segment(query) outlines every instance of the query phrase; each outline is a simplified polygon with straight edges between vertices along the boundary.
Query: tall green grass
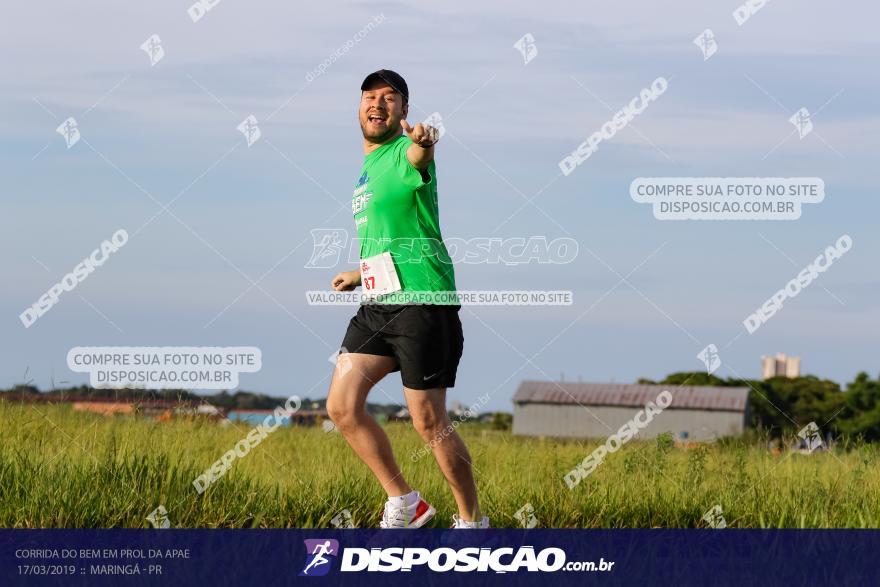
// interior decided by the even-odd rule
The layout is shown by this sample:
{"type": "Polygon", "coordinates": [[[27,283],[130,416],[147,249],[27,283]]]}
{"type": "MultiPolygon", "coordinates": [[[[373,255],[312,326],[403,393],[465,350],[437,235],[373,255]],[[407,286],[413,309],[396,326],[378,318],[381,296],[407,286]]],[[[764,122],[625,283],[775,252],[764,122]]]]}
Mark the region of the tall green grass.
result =
{"type": "MultiPolygon", "coordinates": [[[[328,527],[335,513],[348,509],[357,527],[376,527],[386,496],[340,435],[317,427],[280,427],[199,496],[191,482],[251,429],[244,423],[224,427],[212,422],[180,420],[162,423],[135,416],[108,417],[72,411],[71,407],[0,403],[0,527],[150,527],[145,517],[162,504],[173,527],[328,527]]],[[[468,423],[457,427],[472,454],[482,507],[494,526],[519,527],[515,513],[529,502],[540,527],[704,527],[703,513],[720,504],[729,527],[880,527],[878,452],[872,445],[856,445],[826,453],[771,455],[761,442],[725,441],[685,452],[664,441],[632,442],[610,455],[595,472],[570,491],[561,477],[600,444],[519,437],[468,423]]],[[[431,455],[412,460],[424,444],[407,423],[392,423],[386,427],[405,478],[439,510],[433,525],[447,528],[455,511],[453,498],[431,455]]]]}

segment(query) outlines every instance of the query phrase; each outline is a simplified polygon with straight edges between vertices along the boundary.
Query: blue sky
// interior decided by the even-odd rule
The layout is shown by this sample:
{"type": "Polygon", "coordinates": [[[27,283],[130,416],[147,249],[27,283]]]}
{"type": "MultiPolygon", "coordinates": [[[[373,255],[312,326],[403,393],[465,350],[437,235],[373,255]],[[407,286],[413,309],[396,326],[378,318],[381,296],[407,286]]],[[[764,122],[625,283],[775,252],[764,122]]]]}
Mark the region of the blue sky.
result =
{"type": "MultiPolygon", "coordinates": [[[[241,377],[241,388],[280,395],[324,396],[331,368],[326,358],[337,348],[354,308],[309,307],[304,291],[325,288],[336,270],[307,269],[313,228],[354,229],[348,205],[363,157],[356,112],[361,78],[380,66],[397,70],[409,81],[413,122],[440,111],[448,132],[436,150],[442,228],[445,237],[570,237],[579,241],[578,257],[567,265],[459,265],[455,272],[460,289],[538,289],[574,291],[572,307],[462,309],[466,349],[451,398],[466,404],[489,392],[488,409],[511,409],[510,396],[523,378],[624,382],[702,367],[695,355],[710,342],[720,347],[720,376],[758,377],[761,356],[781,351],[801,356],[805,372],[845,382],[864,369],[877,376],[878,306],[876,164],[878,142],[876,8],[866,2],[853,2],[845,13],[827,3],[774,0],[739,27],[732,15],[736,2],[629,3],[625,9],[602,3],[543,2],[514,8],[506,3],[447,2],[429,9],[413,3],[324,2],[317,6],[223,0],[195,23],[183,2],[125,6],[109,2],[15,6],[3,23],[2,156],[5,181],[0,236],[9,278],[0,295],[4,340],[0,386],[30,379],[39,386],[87,381],[66,368],[66,352],[73,346],[257,346],[263,350],[263,369],[241,377]],[[825,202],[806,206],[799,221],[665,222],[628,196],[632,179],[651,176],[820,177],[826,182],[825,202]],[[842,234],[852,236],[854,248],[754,335],[747,335],[741,321],[842,234]],[[133,234],[129,243],[27,330],[17,315],[120,227],[133,234]],[[569,176],[562,176],[557,163],[660,75],[669,80],[669,90],[569,176]],[[380,14],[385,18],[311,83],[305,75],[380,14]],[[814,113],[815,132],[799,140],[788,118],[802,106],[814,113]],[[76,117],[83,140],[68,150],[55,129],[68,116],[76,117]],[[708,27],[715,33],[719,51],[706,62],[692,40],[708,27]],[[258,119],[263,137],[249,148],[236,127],[249,114],[258,119]],[[151,34],[159,34],[166,56],[153,67],[140,46],[151,34]],[[529,32],[539,52],[527,66],[513,44],[529,32]]],[[[403,401],[398,374],[379,384],[372,401],[403,401]]]]}

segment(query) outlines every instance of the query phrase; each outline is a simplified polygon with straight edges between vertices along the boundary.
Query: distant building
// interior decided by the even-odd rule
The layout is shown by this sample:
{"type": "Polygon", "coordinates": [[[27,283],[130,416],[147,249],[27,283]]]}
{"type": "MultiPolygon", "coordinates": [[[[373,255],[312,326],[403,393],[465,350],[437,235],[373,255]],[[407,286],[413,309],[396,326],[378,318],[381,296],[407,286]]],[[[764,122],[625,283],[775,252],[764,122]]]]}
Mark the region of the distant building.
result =
{"type": "Polygon", "coordinates": [[[453,400],[450,404],[448,412],[452,414],[454,418],[463,419],[472,419],[477,418],[478,414],[475,408],[463,406],[459,400],[453,400]]]}
{"type": "Polygon", "coordinates": [[[103,401],[76,401],[72,402],[73,411],[85,411],[103,414],[104,415],[127,414],[133,414],[135,410],[135,405],[129,402],[115,401],[108,399],[103,401]]]}
{"type": "MultiPolygon", "coordinates": [[[[277,420],[283,425],[295,424],[300,425],[309,425],[320,424],[329,418],[326,409],[319,409],[315,410],[299,410],[289,415],[283,416],[277,420]]],[[[227,415],[228,421],[237,422],[242,422],[254,426],[264,423],[267,417],[272,416],[274,421],[275,410],[263,409],[234,409],[229,411],[227,415]]]]}
{"type": "Polygon", "coordinates": [[[387,416],[387,421],[406,421],[411,420],[411,415],[409,411],[405,406],[396,412],[387,416]]]}
{"type": "Polygon", "coordinates": [[[149,417],[181,415],[197,415],[217,418],[222,417],[222,410],[210,404],[186,400],[154,399],[129,399],[90,397],[69,397],[62,400],[58,398],[51,398],[52,403],[71,403],[74,411],[92,412],[106,415],[125,414],[138,414],[149,417]]]}
{"type": "Polygon", "coordinates": [[[513,434],[535,436],[589,438],[605,438],[616,432],[626,423],[632,420],[650,402],[655,402],[662,391],[667,390],[672,396],[671,404],[651,420],[639,433],[638,439],[652,438],[669,431],[675,439],[687,441],[704,441],[724,437],[741,435],[747,425],[749,388],[743,387],[670,386],[658,385],[522,381],[514,397],[513,434]]]}
{"type": "Polygon", "coordinates": [[[774,357],[762,356],[762,379],[764,380],[776,377],[796,378],[800,376],[800,365],[801,361],[800,357],[789,357],[783,353],[779,353],[774,357]]]}

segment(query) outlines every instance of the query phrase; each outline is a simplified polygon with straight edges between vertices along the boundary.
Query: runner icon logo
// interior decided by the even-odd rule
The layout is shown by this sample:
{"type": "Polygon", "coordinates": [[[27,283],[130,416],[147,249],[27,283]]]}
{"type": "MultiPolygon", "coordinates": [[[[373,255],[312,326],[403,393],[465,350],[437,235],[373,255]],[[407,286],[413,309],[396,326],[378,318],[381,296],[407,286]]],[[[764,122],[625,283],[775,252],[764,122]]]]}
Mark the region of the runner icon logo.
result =
{"type": "Polygon", "coordinates": [[[331,567],[332,560],[338,556],[339,550],[339,544],[337,540],[331,539],[304,539],[307,555],[306,563],[299,576],[323,576],[327,574],[331,567]]]}

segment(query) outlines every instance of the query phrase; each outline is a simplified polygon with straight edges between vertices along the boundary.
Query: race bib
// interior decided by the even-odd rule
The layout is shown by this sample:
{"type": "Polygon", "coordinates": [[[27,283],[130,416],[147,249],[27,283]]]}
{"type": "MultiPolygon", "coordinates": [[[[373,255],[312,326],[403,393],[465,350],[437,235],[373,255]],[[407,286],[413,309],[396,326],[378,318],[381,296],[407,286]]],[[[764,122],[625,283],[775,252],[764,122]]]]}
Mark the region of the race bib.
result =
{"type": "Polygon", "coordinates": [[[370,298],[398,291],[401,287],[391,254],[388,251],[380,254],[361,260],[360,271],[364,295],[370,298]]]}

